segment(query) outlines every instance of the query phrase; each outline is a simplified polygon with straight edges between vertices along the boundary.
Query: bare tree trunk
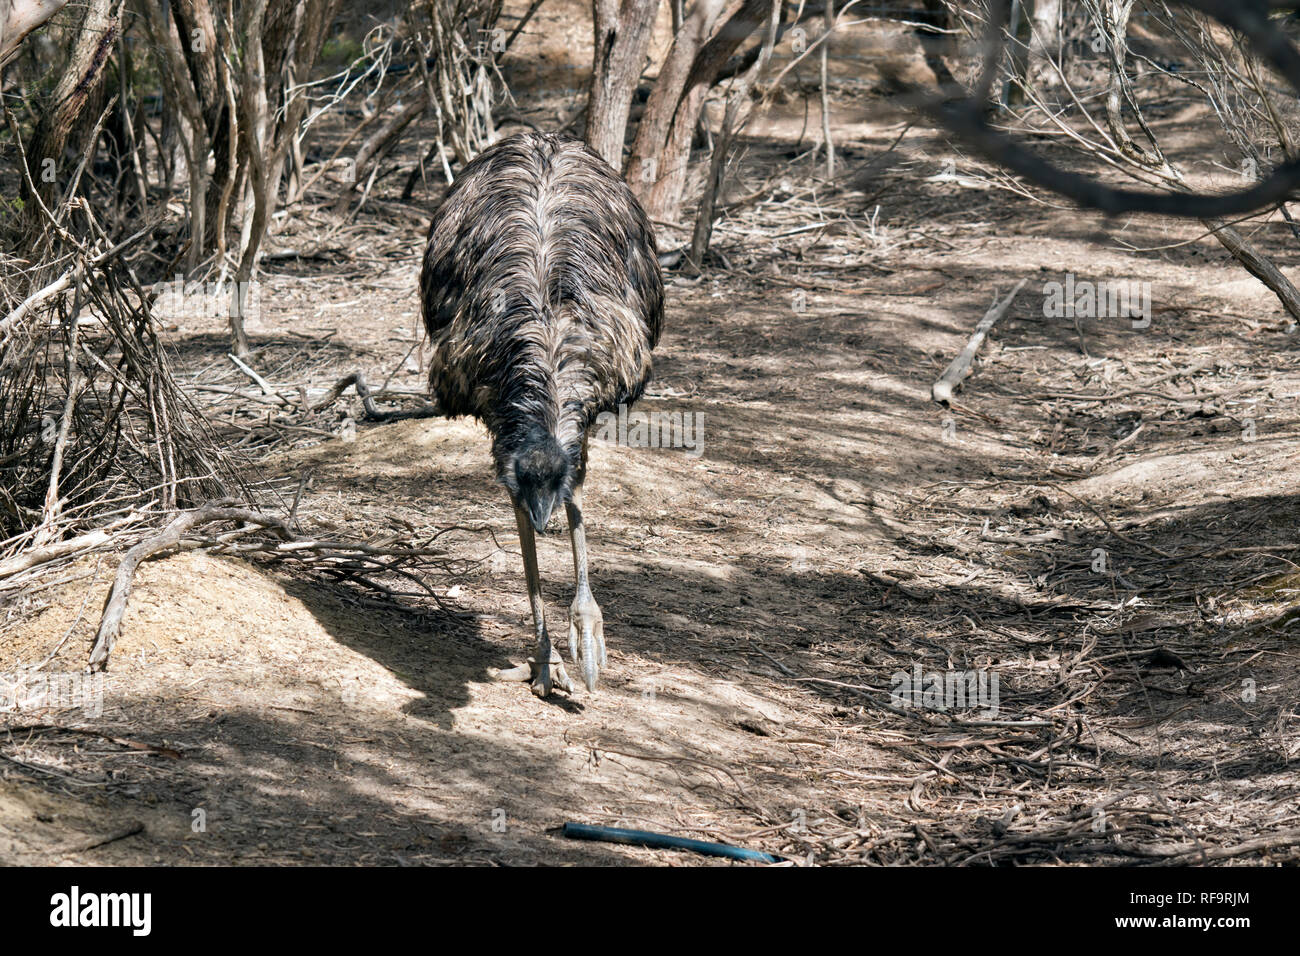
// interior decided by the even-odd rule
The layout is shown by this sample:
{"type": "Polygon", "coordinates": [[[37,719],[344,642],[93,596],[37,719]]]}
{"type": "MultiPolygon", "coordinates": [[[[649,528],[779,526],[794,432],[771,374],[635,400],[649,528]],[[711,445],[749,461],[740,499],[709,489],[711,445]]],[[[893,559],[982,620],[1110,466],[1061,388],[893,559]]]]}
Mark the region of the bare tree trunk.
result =
{"type": "Polygon", "coordinates": [[[282,0],[281,9],[290,4],[293,8],[292,19],[283,24],[283,46],[272,65],[278,74],[275,86],[277,92],[276,113],[280,118],[274,127],[273,150],[269,158],[268,168],[272,207],[280,187],[290,147],[306,114],[308,103],[304,90],[296,89],[298,83],[308,78],[322,48],[327,31],[342,0],[282,0]]]}
{"type": "Polygon", "coordinates": [[[239,263],[235,278],[236,295],[230,317],[233,351],[241,359],[250,353],[243,317],[245,295],[261,255],[261,245],[277,201],[286,155],[307,108],[305,92],[294,88],[298,78],[309,76],[340,0],[276,0],[273,5],[266,0],[251,0],[243,9],[241,36],[258,39],[245,45],[238,103],[241,159],[246,175],[244,191],[244,220],[241,229],[239,263]]]}
{"type": "Polygon", "coordinates": [[[700,266],[710,244],[716,203],[721,194],[725,175],[727,157],[735,131],[742,126],[741,111],[750,106],[750,91],[765,71],[775,44],[783,0],[767,0],[770,6],[767,32],[763,40],[760,55],[751,68],[736,81],[717,137],[711,162],[709,179],[702,197],[695,225],[689,258],[696,267],[700,266]]]}
{"type": "Polygon", "coordinates": [[[828,179],[833,179],[835,167],[834,147],[830,125],[830,105],[828,65],[829,60],[830,37],[835,25],[834,6],[832,0],[825,0],[824,19],[825,38],[822,43],[820,53],[820,74],[822,125],[823,137],[826,156],[826,174],[828,179]]]}
{"type": "Polygon", "coordinates": [[[221,52],[233,46],[233,38],[220,35],[216,18],[209,0],[171,0],[170,7],[179,39],[179,48],[188,71],[192,86],[191,94],[197,98],[203,122],[201,131],[205,142],[201,154],[205,185],[209,182],[206,172],[206,156],[209,151],[213,154],[214,162],[211,180],[218,187],[201,195],[202,213],[196,213],[195,229],[196,237],[189,261],[195,266],[202,259],[204,250],[213,247],[224,251],[226,231],[229,225],[228,197],[235,171],[238,132],[234,124],[233,83],[229,61],[221,52]]]}
{"type": "MultiPolygon", "coordinates": [[[[86,8],[67,68],[57,84],[50,101],[50,108],[42,113],[33,134],[31,147],[27,151],[28,163],[40,202],[49,207],[56,194],[58,179],[57,175],[69,137],[88,103],[102,88],[102,77],[117,37],[118,18],[114,11],[115,0],[88,0],[86,8]]],[[[27,213],[29,223],[35,224],[40,218],[39,204],[33,202],[27,213]]]]}
{"type": "Polygon", "coordinates": [[[637,167],[630,177],[633,187],[650,217],[662,221],[676,221],[679,216],[686,182],[691,145],[708,92],[737,48],[760,27],[770,6],[770,0],[745,0],[741,7],[718,27],[694,56],[685,78],[677,89],[666,85],[662,91],[657,88],[642,120],[645,136],[638,135],[631,164],[637,167]],[[646,162],[653,162],[654,176],[647,176],[644,171],[646,162]]]}
{"type": "Polygon", "coordinates": [[[190,136],[183,143],[186,153],[190,184],[191,220],[190,246],[186,257],[186,272],[193,271],[201,259],[204,247],[207,183],[206,158],[209,147],[208,133],[200,102],[188,77],[182,39],[166,19],[164,11],[154,4],[145,4],[147,29],[155,49],[162,51],[163,59],[162,80],[168,96],[174,98],[190,129],[190,136]]]}
{"type": "Polygon", "coordinates": [[[15,51],[26,36],[42,25],[66,5],[67,0],[0,0],[0,66],[4,63],[9,54],[15,51]]]}
{"type": "Polygon", "coordinates": [[[663,150],[674,115],[679,105],[694,62],[725,6],[726,0],[697,0],[677,31],[656,80],[638,127],[627,169],[627,179],[635,195],[644,205],[649,203],[655,186],[667,171],[663,164],[663,150]]]}
{"type": "Polygon", "coordinates": [[[1032,25],[1032,37],[1030,45],[1031,62],[1040,64],[1046,58],[1054,58],[1061,52],[1062,38],[1062,0],[1033,0],[1032,25]]]}
{"type": "MultiPolygon", "coordinates": [[[[270,213],[270,193],[274,186],[268,182],[267,141],[270,134],[264,51],[261,39],[268,0],[253,0],[244,9],[243,36],[254,39],[246,45],[240,91],[240,124],[246,148],[244,155],[248,171],[243,229],[241,237],[240,261],[235,279],[237,289],[247,289],[260,249],[260,244],[270,213]]],[[[234,354],[243,359],[251,353],[244,326],[242,302],[237,302],[230,315],[230,326],[234,354]]]]}
{"type": "Polygon", "coordinates": [[[1009,23],[1007,29],[1010,36],[1008,74],[1002,89],[1001,104],[1005,107],[1011,104],[1021,105],[1025,99],[1023,86],[1028,83],[1029,69],[1029,41],[1032,28],[1030,18],[1026,16],[1024,8],[1028,0],[1011,0],[1009,23]]]}
{"type": "Polygon", "coordinates": [[[593,65],[588,101],[586,142],[616,170],[622,170],[624,145],[632,97],[643,67],[660,0],[593,0],[594,40],[593,65]]]}

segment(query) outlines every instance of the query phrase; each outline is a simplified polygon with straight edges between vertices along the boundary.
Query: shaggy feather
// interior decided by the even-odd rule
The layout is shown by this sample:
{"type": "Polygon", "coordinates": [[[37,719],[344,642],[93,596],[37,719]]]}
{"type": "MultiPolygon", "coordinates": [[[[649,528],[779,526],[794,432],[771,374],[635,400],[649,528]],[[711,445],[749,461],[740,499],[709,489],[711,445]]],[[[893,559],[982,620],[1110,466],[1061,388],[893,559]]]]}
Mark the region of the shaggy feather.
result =
{"type": "Polygon", "coordinates": [[[451,187],[431,224],[421,276],[421,304],[433,348],[429,385],[446,415],[475,415],[490,429],[497,475],[518,502],[521,492],[558,483],[559,499],[566,498],[581,462],[582,438],[599,414],[636,401],[649,379],[662,321],[663,287],[651,225],[625,183],[604,161],[580,142],[545,133],[524,133],[500,141],[469,163],[451,187]]]}

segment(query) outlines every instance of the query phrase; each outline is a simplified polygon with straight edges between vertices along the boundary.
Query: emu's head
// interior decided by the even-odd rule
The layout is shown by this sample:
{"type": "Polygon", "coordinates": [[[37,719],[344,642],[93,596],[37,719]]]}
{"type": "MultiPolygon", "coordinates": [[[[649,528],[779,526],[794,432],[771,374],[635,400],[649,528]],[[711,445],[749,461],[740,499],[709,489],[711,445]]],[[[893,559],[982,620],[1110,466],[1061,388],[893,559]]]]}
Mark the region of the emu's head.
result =
{"type": "Polygon", "coordinates": [[[525,509],[535,530],[539,533],[543,533],[557,504],[568,498],[573,482],[573,465],[570,457],[554,436],[540,429],[530,431],[510,452],[502,463],[501,479],[516,504],[525,509]]]}

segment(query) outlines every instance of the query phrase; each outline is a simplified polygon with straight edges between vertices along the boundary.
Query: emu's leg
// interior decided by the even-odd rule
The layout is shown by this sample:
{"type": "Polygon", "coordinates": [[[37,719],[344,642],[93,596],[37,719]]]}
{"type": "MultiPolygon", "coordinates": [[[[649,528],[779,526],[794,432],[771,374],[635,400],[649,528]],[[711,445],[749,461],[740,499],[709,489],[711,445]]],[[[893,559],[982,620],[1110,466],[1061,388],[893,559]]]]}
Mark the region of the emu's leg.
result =
{"type": "Polygon", "coordinates": [[[536,637],[535,656],[529,659],[528,664],[495,673],[497,679],[529,681],[533,692],[540,697],[549,696],[553,685],[571,693],[572,687],[559,654],[552,646],[545,622],[545,613],[539,571],[536,557],[534,532],[526,511],[516,504],[515,510],[536,637]]]}
{"type": "Polygon", "coordinates": [[[566,505],[575,570],[575,597],[571,608],[568,643],[573,663],[581,665],[584,682],[589,692],[595,690],[600,669],[606,665],[606,652],[603,636],[603,620],[601,611],[590,590],[588,580],[588,565],[582,509],[582,481],[585,476],[586,454],[586,441],[584,437],[581,463],[570,497],[566,505]]]}

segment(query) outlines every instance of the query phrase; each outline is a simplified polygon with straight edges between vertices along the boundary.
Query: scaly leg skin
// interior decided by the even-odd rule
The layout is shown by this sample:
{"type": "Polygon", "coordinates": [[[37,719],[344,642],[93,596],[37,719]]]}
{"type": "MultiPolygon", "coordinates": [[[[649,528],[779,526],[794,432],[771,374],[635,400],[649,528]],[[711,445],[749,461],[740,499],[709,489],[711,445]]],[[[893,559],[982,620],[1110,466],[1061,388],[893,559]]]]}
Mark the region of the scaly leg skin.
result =
{"type": "MultiPolygon", "coordinates": [[[[599,671],[606,666],[606,651],[603,635],[603,620],[601,611],[590,590],[588,580],[588,566],[582,510],[582,486],[579,480],[574,487],[566,507],[575,569],[576,591],[570,614],[568,643],[573,663],[581,666],[584,682],[589,692],[595,692],[599,671]]],[[[585,441],[583,459],[585,465],[585,441]]]]}
{"type": "Polygon", "coordinates": [[[561,656],[552,646],[545,624],[545,613],[538,566],[536,558],[534,531],[525,510],[516,504],[515,510],[536,637],[535,655],[526,664],[505,670],[492,672],[492,676],[501,680],[529,681],[533,693],[542,698],[549,696],[554,686],[572,694],[572,684],[564,668],[561,656]]]}

